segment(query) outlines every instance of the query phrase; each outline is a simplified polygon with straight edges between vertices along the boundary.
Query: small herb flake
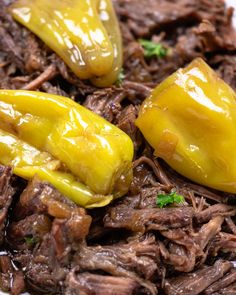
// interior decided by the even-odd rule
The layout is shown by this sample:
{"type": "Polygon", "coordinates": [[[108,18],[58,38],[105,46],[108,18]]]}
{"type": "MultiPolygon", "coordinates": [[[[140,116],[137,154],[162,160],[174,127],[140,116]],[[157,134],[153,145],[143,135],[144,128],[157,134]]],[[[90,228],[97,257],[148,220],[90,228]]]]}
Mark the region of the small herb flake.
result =
{"type": "Polygon", "coordinates": [[[166,56],[168,51],[163,45],[159,43],[155,43],[152,41],[144,39],[140,39],[139,42],[143,48],[144,50],[144,56],[148,58],[155,56],[159,57],[161,58],[166,56]]]}
{"type": "Polygon", "coordinates": [[[36,244],[36,239],[35,241],[34,237],[33,237],[28,236],[24,237],[25,241],[28,246],[34,246],[32,245],[36,244]]]}
{"type": "Polygon", "coordinates": [[[185,200],[183,196],[181,195],[179,195],[175,192],[171,192],[170,194],[164,195],[166,194],[161,194],[157,195],[156,201],[156,205],[161,208],[170,204],[176,203],[177,204],[183,203],[185,200]]]}
{"type": "Polygon", "coordinates": [[[117,79],[116,84],[117,86],[121,85],[125,77],[124,70],[122,67],[121,69],[117,79]]]}

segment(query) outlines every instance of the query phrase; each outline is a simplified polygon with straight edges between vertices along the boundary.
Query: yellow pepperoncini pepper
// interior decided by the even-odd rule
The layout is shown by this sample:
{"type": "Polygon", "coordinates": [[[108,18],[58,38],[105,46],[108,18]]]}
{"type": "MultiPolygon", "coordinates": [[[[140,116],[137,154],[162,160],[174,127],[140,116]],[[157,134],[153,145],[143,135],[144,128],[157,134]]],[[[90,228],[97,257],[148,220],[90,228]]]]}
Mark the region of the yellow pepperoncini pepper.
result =
{"type": "Polygon", "coordinates": [[[155,150],[155,155],[164,159],[170,166],[181,174],[198,183],[227,192],[236,193],[236,158],[235,154],[236,146],[236,94],[224,81],[220,79],[212,69],[201,59],[196,59],[185,68],[179,70],[169,77],[154,89],[150,97],[145,100],[142,106],[136,123],[144,135],[147,140],[155,150]]]}
{"type": "Polygon", "coordinates": [[[78,104],[68,98],[39,92],[16,90],[0,90],[0,162],[5,165],[13,165],[15,174],[30,180],[36,173],[42,180],[46,180],[54,185],[57,189],[77,203],[88,208],[103,206],[107,204],[114,198],[122,196],[128,191],[132,178],[132,169],[131,164],[133,156],[133,144],[130,138],[122,131],[99,116],[78,104]]]}
{"type": "Polygon", "coordinates": [[[90,79],[96,85],[102,87],[109,86],[117,80],[122,64],[122,45],[121,36],[118,22],[112,4],[111,0],[55,0],[51,1],[47,0],[17,0],[10,8],[11,13],[15,19],[28,28],[44,41],[49,47],[57,53],[78,77],[82,79],[90,79]]]}

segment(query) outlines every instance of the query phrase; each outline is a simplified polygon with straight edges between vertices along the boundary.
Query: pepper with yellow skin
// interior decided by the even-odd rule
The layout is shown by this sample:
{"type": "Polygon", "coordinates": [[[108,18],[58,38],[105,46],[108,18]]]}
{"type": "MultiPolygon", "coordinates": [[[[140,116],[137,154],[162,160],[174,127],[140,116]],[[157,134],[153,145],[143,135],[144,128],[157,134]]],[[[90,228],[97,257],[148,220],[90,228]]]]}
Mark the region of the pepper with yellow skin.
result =
{"type": "Polygon", "coordinates": [[[136,124],[155,151],[156,156],[162,158],[175,170],[186,177],[196,182],[209,187],[228,192],[236,193],[236,159],[235,155],[236,145],[236,93],[201,59],[196,59],[185,68],[179,70],[169,77],[153,90],[150,97],[146,99],[141,107],[136,124]]]}
{"type": "Polygon", "coordinates": [[[77,203],[86,207],[104,206],[114,198],[122,196],[128,191],[132,178],[132,169],[131,164],[133,156],[133,144],[130,138],[122,131],[99,116],[78,104],[68,98],[38,92],[18,90],[0,90],[0,162],[5,165],[12,165],[16,174],[29,180],[36,172],[41,179],[49,181],[60,191],[77,203]]]}
{"type": "Polygon", "coordinates": [[[40,38],[53,50],[57,53],[77,76],[82,79],[91,79],[92,83],[100,87],[104,87],[109,86],[117,80],[122,64],[122,44],[119,26],[112,4],[111,0],[55,0],[51,1],[45,0],[19,0],[11,5],[10,10],[14,18],[33,32],[40,38]]]}

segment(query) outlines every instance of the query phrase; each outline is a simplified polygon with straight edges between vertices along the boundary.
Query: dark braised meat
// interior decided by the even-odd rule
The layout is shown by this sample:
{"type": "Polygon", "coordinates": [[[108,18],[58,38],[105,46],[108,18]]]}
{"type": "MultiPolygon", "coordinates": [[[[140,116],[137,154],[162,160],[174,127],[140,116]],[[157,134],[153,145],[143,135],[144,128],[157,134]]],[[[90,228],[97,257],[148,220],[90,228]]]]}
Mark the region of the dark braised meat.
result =
{"type": "Polygon", "coordinates": [[[80,103],[115,124],[130,136],[134,143],[135,153],[133,164],[134,179],[127,195],[104,208],[88,210],[79,207],[63,196],[52,186],[36,178],[27,183],[13,175],[11,168],[0,166],[0,283],[1,289],[15,295],[21,294],[26,291],[32,294],[99,295],[195,295],[200,294],[211,295],[236,295],[236,272],[232,263],[236,261],[236,196],[212,190],[191,182],[176,173],[162,161],[154,158],[152,151],[135,124],[141,103],[157,84],[180,67],[184,66],[194,58],[199,56],[205,59],[219,74],[228,83],[236,90],[236,34],[231,23],[233,9],[226,8],[223,0],[113,0],[120,24],[124,46],[123,78],[111,87],[99,90],[87,81],[83,81],[74,76],[60,58],[32,33],[14,21],[8,13],[7,6],[15,0],[0,0],[0,88],[37,90],[67,96],[80,103]],[[169,50],[167,56],[146,58],[139,41],[140,37],[160,43],[169,50]],[[184,203],[163,208],[157,208],[156,196],[173,190],[185,197],[184,203]]]}
{"type": "Polygon", "coordinates": [[[105,227],[120,228],[125,228],[132,231],[141,232],[149,231],[154,230],[165,230],[175,228],[179,228],[191,225],[193,214],[193,210],[191,207],[173,208],[165,208],[161,209],[157,208],[148,208],[137,210],[136,209],[124,208],[123,207],[112,208],[110,212],[106,215],[104,219],[104,223],[105,227]]]}
{"type": "Polygon", "coordinates": [[[138,290],[138,285],[136,281],[126,277],[121,277],[107,276],[88,273],[84,272],[85,273],[81,273],[74,269],[68,275],[66,281],[66,286],[65,295],[78,295],[82,294],[87,295],[130,295],[134,294],[135,290],[138,290]]]}
{"type": "MultiPolygon", "coordinates": [[[[195,272],[182,276],[178,276],[175,278],[166,281],[164,287],[166,294],[177,295],[181,294],[186,295],[195,295],[199,294],[203,291],[209,286],[224,276],[233,266],[230,262],[218,260],[213,266],[206,267],[195,272]]],[[[212,293],[207,293],[210,294],[212,293]]]]}
{"type": "Polygon", "coordinates": [[[25,289],[25,284],[23,272],[19,270],[15,269],[9,256],[6,252],[5,254],[1,255],[0,260],[0,271],[1,269],[0,278],[1,290],[6,291],[4,292],[9,292],[13,295],[17,295],[22,293],[25,289]]]}
{"type": "Polygon", "coordinates": [[[8,248],[18,250],[14,255],[11,255],[12,262],[24,270],[24,277],[30,288],[40,293],[60,293],[62,287],[61,282],[66,278],[74,253],[87,235],[90,228],[91,218],[82,207],[80,208],[63,196],[51,186],[46,183],[41,182],[35,178],[28,185],[22,193],[16,206],[14,207],[12,217],[13,221],[8,225],[6,233],[8,248]]]}
{"type": "Polygon", "coordinates": [[[104,246],[81,246],[75,255],[74,260],[75,265],[79,266],[81,270],[88,271],[88,270],[92,271],[101,270],[111,275],[124,277],[132,279],[151,292],[151,294],[156,294],[156,286],[150,282],[148,282],[160,275],[160,269],[158,269],[160,260],[159,255],[159,247],[155,242],[155,238],[151,236],[146,236],[143,240],[139,239],[123,244],[104,246]]]}
{"type": "Polygon", "coordinates": [[[11,183],[12,175],[12,169],[9,167],[0,166],[0,245],[3,243],[4,239],[5,232],[5,228],[7,221],[7,216],[9,208],[12,202],[12,198],[16,190],[12,187],[11,183]]]}
{"type": "MultiPolygon", "coordinates": [[[[235,269],[231,269],[223,278],[219,279],[214,283],[209,286],[204,292],[204,294],[209,295],[209,294],[213,294],[216,292],[220,291],[220,292],[226,288],[227,287],[231,288],[231,291],[233,288],[231,284],[231,283],[235,282],[236,278],[236,271],[235,269]]],[[[229,293],[224,293],[227,294],[229,293]]]]}

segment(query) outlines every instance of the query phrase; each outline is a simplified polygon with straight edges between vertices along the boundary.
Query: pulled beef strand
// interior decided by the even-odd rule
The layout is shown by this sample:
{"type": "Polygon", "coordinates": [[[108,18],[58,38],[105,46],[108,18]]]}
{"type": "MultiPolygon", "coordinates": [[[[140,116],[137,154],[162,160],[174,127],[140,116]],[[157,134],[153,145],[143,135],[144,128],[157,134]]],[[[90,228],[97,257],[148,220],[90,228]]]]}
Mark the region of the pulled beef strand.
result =
{"type": "Polygon", "coordinates": [[[193,210],[191,207],[163,208],[162,209],[156,208],[147,208],[138,210],[130,208],[126,208],[122,207],[112,208],[109,213],[105,216],[104,221],[105,227],[120,228],[125,228],[132,231],[143,232],[153,230],[163,230],[182,227],[189,225],[192,221],[193,214],[193,210]]]}
{"type": "Polygon", "coordinates": [[[138,289],[138,284],[133,280],[129,278],[123,277],[106,276],[102,275],[93,274],[84,272],[85,273],[80,273],[74,269],[68,275],[66,281],[66,286],[65,295],[75,295],[79,294],[90,295],[130,295],[134,294],[135,290],[138,289]]]}
{"type": "Polygon", "coordinates": [[[209,286],[216,281],[224,276],[224,274],[228,272],[234,266],[230,262],[218,260],[213,266],[206,267],[195,272],[182,276],[177,277],[169,280],[166,280],[164,288],[167,295],[195,295],[199,294],[203,291],[209,286]]]}
{"type": "Polygon", "coordinates": [[[5,233],[4,234],[6,224],[7,222],[7,216],[9,208],[12,202],[12,198],[15,192],[14,188],[11,186],[12,170],[10,167],[6,167],[0,166],[0,246],[3,242],[5,233]]]}

